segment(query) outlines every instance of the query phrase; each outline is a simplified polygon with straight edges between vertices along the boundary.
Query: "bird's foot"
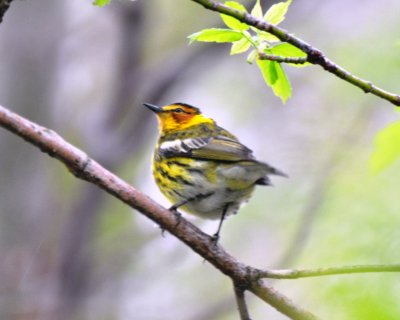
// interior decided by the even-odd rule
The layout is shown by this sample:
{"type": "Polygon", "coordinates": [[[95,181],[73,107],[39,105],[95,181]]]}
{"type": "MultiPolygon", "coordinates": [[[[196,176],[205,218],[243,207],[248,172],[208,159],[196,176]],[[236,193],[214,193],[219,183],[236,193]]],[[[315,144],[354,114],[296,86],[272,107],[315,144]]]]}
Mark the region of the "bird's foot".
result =
{"type": "Polygon", "coordinates": [[[211,243],[215,246],[217,246],[218,242],[220,237],[218,232],[216,233],[215,234],[211,236],[211,243]]]}
{"type": "Polygon", "coordinates": [[[174,205],[170,207],[169,210],[170,211],[175,215],[176,220],[175,227],[174,225],[175,229],[180,223],[182,218],[182,214],[181,213],[177,211],[177,206],[174,205]]]}

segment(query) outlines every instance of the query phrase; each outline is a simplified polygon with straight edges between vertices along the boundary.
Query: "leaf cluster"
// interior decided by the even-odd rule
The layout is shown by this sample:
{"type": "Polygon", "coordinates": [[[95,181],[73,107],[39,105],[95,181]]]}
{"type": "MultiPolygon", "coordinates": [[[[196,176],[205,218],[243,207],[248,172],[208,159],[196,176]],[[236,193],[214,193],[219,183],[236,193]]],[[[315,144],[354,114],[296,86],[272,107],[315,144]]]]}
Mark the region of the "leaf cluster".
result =
{"type": "MultiPolygon", "coordinates": [[[[220,14],[220,16],[227,28],[218,28],[204,29],[189,36],[190,43],[196,41],[205,42],[228,43],[232,44],[230,52],[231,55],[239,54],[249,52],[246,61],[251,64],[255,61],[263,76],[265,83],[272,88],[274,94],[280,98],[284,104],[292,94],[292,89],[288,77],[280,62],[286,58],[306,58],[306,54],[299,49],[288,43],[283,42],[275,36],[267,32],[251,27],[228,15],[220,14]]],[[[250,14],[271,24],[277,25],[283,21],[290,5],[292,0],[278,3],[273,5],[264,13],[259,0],[257,0],[250,14]]],[[[246,8],[240,3],[233,1],[228,1],[223,4],[229,7],[247,13],[246,8]]],[[[302,64],[289,64],[292,66],[306,66],[307,62],[302,64]]]]}

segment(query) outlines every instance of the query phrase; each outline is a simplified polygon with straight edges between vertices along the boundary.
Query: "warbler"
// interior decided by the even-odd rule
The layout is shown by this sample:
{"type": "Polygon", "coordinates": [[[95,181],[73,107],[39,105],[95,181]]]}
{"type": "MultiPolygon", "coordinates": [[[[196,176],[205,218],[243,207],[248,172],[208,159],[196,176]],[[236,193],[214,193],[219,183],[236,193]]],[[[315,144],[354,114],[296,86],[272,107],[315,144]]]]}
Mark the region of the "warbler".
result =
{"type": "Polygon", "coordinates": [[[208,219],[220,219],[217,231],[213,236],[214,241],[218,240],[223,222],[226,216],[237,213],[241,205],[248,201],[256,185],[271,185],[268,174],[286,176],[283,172],[265,163],[256,160],[251,150],[240,142],[233,134],[218,126],[214,120],[202,114],[200,109],[189,104],[177,102],[161,107],[146,103],[144,105],[156,114],[159,124],[160,136],[154,153],[152,169],[154,179],[160,190],[174,205],[169,209],[175,212],[180,208],[189,213],[208,219]]]}

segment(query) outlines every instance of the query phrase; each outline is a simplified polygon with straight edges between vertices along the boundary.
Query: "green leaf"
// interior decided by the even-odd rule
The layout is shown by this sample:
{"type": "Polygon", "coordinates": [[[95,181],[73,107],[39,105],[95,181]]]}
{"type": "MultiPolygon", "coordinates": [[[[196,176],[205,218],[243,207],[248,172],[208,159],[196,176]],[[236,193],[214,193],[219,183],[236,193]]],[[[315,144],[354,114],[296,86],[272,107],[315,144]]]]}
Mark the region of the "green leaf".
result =
{"type": "Polygon", "coordinates": [[[232,55],[239,54],[245,52],[250,48],[251,44],[249,40],[245,37],[242,38],[242,39],[233,43],[231,49],[230,54],[232,55]]]}
{"type": "Polygon", "coordinates": [[[285,57],[306,57],[307,55],[306,53],[294,46],[288,43],[281,43],[270,48],[270,52],[275,55],[277,55],[285,57]]]}
{"type": "Polygon", "coordinates": [[[278,79],[278,75],[276,65],[277,67],[278,63],[271,61],[270,62],[269,67],[270,81],[270,85],[272,85],[272,88],[276,83],[276,82],[278,79]]]}
{"type": "Polygon", "coordinates": [[[260,19],[263,17],[262,6],[261,8],[260,0],[257,0],[251,12],[251,15],[260,19]]]}
{"type": "Polygon", "coordinates": [[[272,24],[277,25],[285,19],[285,15],[287,12],[288,8],[292,1],[293,0],[288,0],[288,1],[275,4],[269,8],[264,17],[264,21],[265,20],[272,24]]]}
{"type": "MultiPolygon", "coordinates": [[[[284,57],[295,57],[304,58],[308,55],[306,53],[294,46],[288,43],[281,43],[266,50],[266,53],[284,57]]],[[[307,62],[303,64],[294,64],[288,63],[289,66],[301,68],[299,67],[305,67],[311,65],[311,63],[307,62]]]]}
{"type": "Polygon", "coordinates": [[[276,36],[266,32],[261,31],[257,33],[260,40],[270,42],[280,42],[281,40],[277,37],[276,36]]]}
{"type": "MultiPolygon", "coordinates": [[[[221,14],[220,13],[221,18],[225,24],[225,25],[234,30],[242,31],[250,29],[248,28],[250,27],[246,24],[241,22],[235,18],[232,17],[227,15],[221,14]]],[[[247,12],[246,8],[241,4],[237,2],[233,1],[228,1],[224,3],[227,6],[240,11],[247,12]]]]}
{"type": "Polygon", "coordinates": [[[291,96],[292,92],[290,83],[287,77],[285,72],[280,64],[276,62],[267,60],[261,60],[257,59],[257,64],[262,73],[264,79],[267,85],[271,87],[275,95],[279,97],[284,104],[291,96]]]}
{"type": "Polygon", "coordinates": [[[102,7],[109,4],[111,0],[94,0],[93,3],[93,5],[97,6],[102,7]]]}
{"type": "Polygon", "coordinates": [[[210,29],[205,29],[193,34],[187,37],[190,39],[190,43],[193,43],[194,41],[207,42],[215,42],[219,43],[234,42],[239,40],[243,38],[243,34],[240,32],[233,30],[227,29],[223,29],[214,28],[210,29]]]}
{"type": "Polygon", "coordinates": [[[275,66],[278,78],[272,88],[276,96],[280,97],[283,103],[287,103],[286,102],[292,95],[292,90],[291,85],[288,78],[287,77],[286,73],[281,65],[282,64],[280,64],[276,62],[272,62],[276,64],[276,66],[275,66]]]}
{"type": "Polygon", "coordinates": [[[376,174],[380,172],[391,165],[400,158],[400,120],[391,124],[386,127],[376,135],[375,142],[375,148],[370,157],[369,162],[369,168],[372,173],[376,174]]]}
{"type": "Polygon", "coordinates": [[[272,62],[273,61],[256,59],[256,62],[260,70],[267,85],[272,87],[272,85],[276,82],[277,78],[277,75],[275,67],[272,62]]]}

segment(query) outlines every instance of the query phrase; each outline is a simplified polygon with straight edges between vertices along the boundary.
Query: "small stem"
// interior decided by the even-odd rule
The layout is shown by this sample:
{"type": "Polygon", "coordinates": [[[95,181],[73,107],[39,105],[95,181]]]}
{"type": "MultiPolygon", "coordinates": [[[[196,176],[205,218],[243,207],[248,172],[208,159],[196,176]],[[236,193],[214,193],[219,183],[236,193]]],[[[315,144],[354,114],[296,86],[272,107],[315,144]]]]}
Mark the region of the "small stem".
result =
{"type": "Polygon", "coordinates": [[[255,294],[258,297],[272,306],[281,305],[282,308],[279,311],[286,315],[289,318],[293,320],[318,320],[319,318],[315,315],[308,311],[298,306],[293,305],[288,298],[282,295],[273,288],[260,281],[256,281],[258,282],[253,282],[252,286],[248,290],[255,294]]]}
{"type": "Polygon", "coordinates": [[[251,35],[252,34],[250,34],[246,31],[242,31],[243,36],[248,40],[255,49],[257,49],[258,44],[254,41],[251,35]]]}
{"type": "Polygon", "coordinates": [[[258,58],[261,60],[268,60],[277,62],[282,63],[302,64],[304,64],[308,62],[307,57],[286,57],[274,55],[267,54],[263,52],[258,52],[258,58]]]}
{"type": "Polygon", "coordinates": [[[244,291],[240,286],[234,283],[234,288],[236,300],[241,320],[251,320],[248,310],[247,305],[245,298],[244,291]]]}
{"type": "Polygon", "coordinates": [[[338,275],[359,273],[392,272],[400,272],[400,264],[393,265],[360,265],[337,267],[322,268],[312,269],[302,269],[294,270],[290,269],[274,270],[267,270],[259,271],[259,278],[287,279],[296,279],[309,277],[313,277],[333,275],[338,275]]]}

